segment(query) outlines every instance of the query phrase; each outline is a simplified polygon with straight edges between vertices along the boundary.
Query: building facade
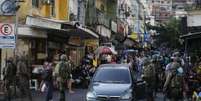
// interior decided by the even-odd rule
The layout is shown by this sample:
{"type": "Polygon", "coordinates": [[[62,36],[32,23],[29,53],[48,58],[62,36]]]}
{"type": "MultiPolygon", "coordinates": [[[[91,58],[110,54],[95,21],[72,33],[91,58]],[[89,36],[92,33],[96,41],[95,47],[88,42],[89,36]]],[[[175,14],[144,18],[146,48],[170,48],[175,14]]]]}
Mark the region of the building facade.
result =
{"type": "MultiPolygon", "coordinates": [[[[80,59],[84,56],[85,46],[85,39],[89,40],[92,39],[97,39],[98,41],[99,36],[94,32],[87,28],[83,25],[81,25],[85,23],[81,16],[86,13],[77,6],[83,1],[75,2],[79,0],[24,0],[24,2],[16,4],[20,6],[16,13],[18,20],[17,29],[16,36],[17,34],[16,49],[1,49],[1,67],[5,67],[5,60],[9,57],[14,57],[14,58],[18,55],[26,55],[30,62],[32,66],[32,68],[36,68],[43,64],[44,61],[47,57],[52,59],[53,62],[57,63],[61,54],[65,52],[68,56],[71,56],[76,65],[79,65],[80,59]],[[76,9],[71,9],[73,4],[73,7],[76,9]],[[79,21],[82,23],[80,25],[79,21]]],[[[0,23],[11,23],[15,24],[15,20],[16,16],[14,15],[9,16],[7,15],[1,14],[0,19],[0,23]]],[[[81,7],[85,7],[84,2],[81,7]]],[[[99,44],[94,44],[97,45],[99,44]]]]}
{"type": "Polygon", "coordinates": [[[171,16],[172,18],[172,0],[151,0],[153,1],[149,4],[152,5],[152,16],[156,17],[155,18],[155,21],[158,22],[166,22],[171,16]]]}

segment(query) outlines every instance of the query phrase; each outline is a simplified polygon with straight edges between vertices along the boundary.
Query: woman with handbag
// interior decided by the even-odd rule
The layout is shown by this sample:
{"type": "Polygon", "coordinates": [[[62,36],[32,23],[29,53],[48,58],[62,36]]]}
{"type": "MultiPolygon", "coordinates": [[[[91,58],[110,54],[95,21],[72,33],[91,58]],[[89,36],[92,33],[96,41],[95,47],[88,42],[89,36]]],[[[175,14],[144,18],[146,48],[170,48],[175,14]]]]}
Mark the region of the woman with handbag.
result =
{"type": "Polygon", "coordinates": [[[52,68],[52,64],[50,60],[51,59],[47,59],[44,63],[44,70],[42,75],[43,81],[41,89],[41,91],[46,93],[46,100],[44,101],[52,101],[53,97],[53,81],[52,68]]]}

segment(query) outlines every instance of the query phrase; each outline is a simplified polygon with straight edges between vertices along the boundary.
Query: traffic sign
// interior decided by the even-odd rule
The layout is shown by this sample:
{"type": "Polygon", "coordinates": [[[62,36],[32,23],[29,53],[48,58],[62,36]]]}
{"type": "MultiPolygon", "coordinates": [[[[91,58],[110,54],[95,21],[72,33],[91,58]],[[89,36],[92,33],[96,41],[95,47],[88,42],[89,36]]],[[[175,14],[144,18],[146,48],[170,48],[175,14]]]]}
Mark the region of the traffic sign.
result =
{"type": "Polygon", "coordinates": [[[13,27],[9,24],[3,24],[0,28],[1,33],[4,35],[10,35],[13,31],[13,27]]]}
{"type": "Polygon", "coordinates": [[[14,33],[15,25],[14,24],[6,23],[0,23],[0,48],[15,48],[16,42],[15,31],[14,33]]]}

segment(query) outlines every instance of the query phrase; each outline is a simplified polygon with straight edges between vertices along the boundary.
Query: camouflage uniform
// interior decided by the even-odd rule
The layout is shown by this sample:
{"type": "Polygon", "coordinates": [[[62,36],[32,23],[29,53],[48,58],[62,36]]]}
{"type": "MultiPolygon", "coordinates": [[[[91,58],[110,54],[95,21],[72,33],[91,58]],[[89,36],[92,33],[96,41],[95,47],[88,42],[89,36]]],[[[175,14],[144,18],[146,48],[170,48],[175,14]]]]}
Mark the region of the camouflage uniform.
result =
{"type": "Polygon", "coordinates": [[[60,98],[59,101],[65,101],[65,92],[66,84],[68,83],[66,83],[68,79],[70,79],[71,68],[70,67],[70,63],[66,62],[67,58],[66,55],[61,55],[61,61],[58,63],[56,68],[58,68],[58,80],[57,78],[59,85],[59,90],[60,96],[59,94],[60,98]]]}
{"type": "Polygon", "coordinates": [[[31,74],[29,70],[28,65],[26,61],[26,58],[23,56],[21,56],[18,61],[17,64],[17,72],[18,80],[18,84],[21,94],[22,101],[24,96],[26,96],[24,97],[28,96],[29,100],[32,101],[31,93],[29,87],[29,82],[31,74]]]}
{"type": "Polygon", "coordinates": [[[6,61],[6,66],[3,72],[5,73],[3,73],[4,75],[4,79],[5,93],[6,94],[5,99],[7,101],[11,101],[11,95],[12,97],[11,93],[12,91],[10,87],[10,86],[14,84],[16,73],[16,67],[14,63],[13,64],[13,60],[14,59],[10,58],[6,61]]]}
{"type": "Polygon", "coordinates": [[[167,96],[170,100],[171,101],[178,101],[182,100],[183,96],[183,91],[179,92],[180,93],[174,94],[175,92],[175,88],[177,91],[177,88],[176,87],[172,87],[172,84],[176,82],[178,82],[180,84],[179,88],[181,88],[183,90],[183,88],[185,84],[183,77],[181,77],[181,80],[174,81],[176,80],[174,79],[177,74],[177,70],[180,66],[180,64],[176,62],[173,62],[171,67],[171,71],[167,74],[166,80],[164,86],[164,91],[167,95],[167,96]]]}
{"type": "Polygon", "coordinates": [[[156,75],[155,77],[156,74],[155,65],[151,62],[150,61],[147,57],[144,61],[143,74],[143,80],[146,81],[146,90],[147,100],[149,101],[153,101],[154,99],[154,95],[153,97],[154,91],[154,90],[156,83],[156,75]]]}

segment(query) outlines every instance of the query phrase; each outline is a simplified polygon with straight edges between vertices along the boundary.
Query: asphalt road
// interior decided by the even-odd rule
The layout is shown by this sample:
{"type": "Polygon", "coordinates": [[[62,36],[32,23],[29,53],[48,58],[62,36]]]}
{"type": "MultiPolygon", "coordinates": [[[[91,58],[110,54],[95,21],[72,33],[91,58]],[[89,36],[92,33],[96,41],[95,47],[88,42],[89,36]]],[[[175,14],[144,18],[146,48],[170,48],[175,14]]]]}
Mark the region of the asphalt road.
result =
{"type": "MultiPolygon", "coordinates": [[[[74,91],[76,92],[72,94],[66,93],[67,100],[65,101],[85,101],[85,97],[87,90],[85,89],[75,89],[74,91]]],[[[45,101],[45,94],[39,92],[33,91],[32,92],[33,101],[45,101]]],[[[54,93],[53,101],[59,101],[59,98],[58,93],[56,90],[54,93]]],[[[155,101],[163,101],[163,96],[160,92],[159,95],[158,93],[155,101]]],[[[11,101],[22,101],[22,100],[18,98],[15,98],[11,101]]],[[[3,98],[2,94],[0,97],[0,101],[4,101],[3,98]]],[[[144,100],[139,100],[142,101],[146,101],[144,100]]],[[[29,100],[25,100],[23,101],[27,101],[29,100]]]]}

